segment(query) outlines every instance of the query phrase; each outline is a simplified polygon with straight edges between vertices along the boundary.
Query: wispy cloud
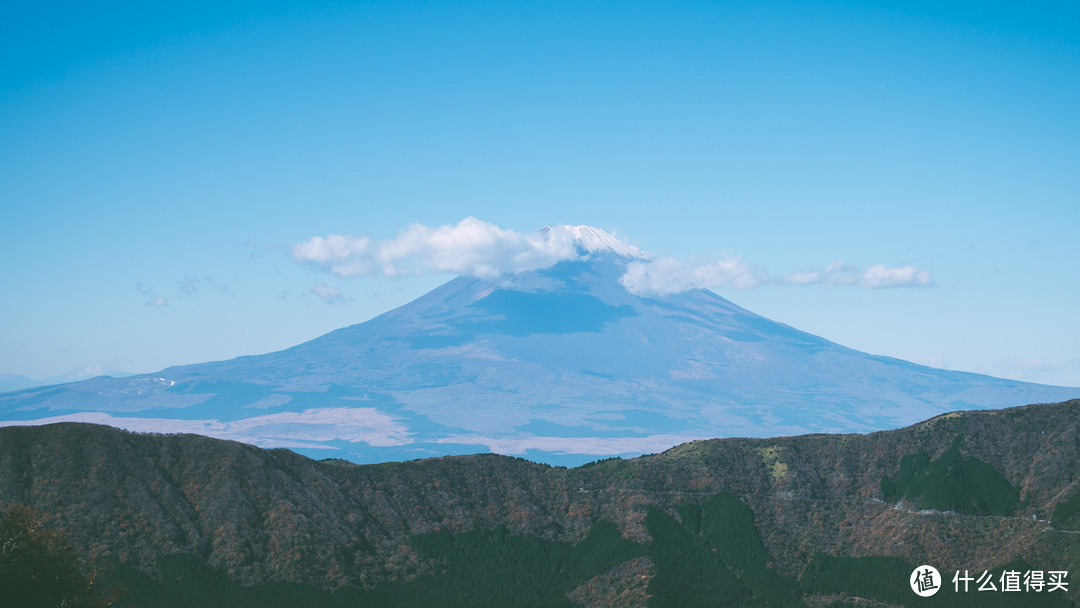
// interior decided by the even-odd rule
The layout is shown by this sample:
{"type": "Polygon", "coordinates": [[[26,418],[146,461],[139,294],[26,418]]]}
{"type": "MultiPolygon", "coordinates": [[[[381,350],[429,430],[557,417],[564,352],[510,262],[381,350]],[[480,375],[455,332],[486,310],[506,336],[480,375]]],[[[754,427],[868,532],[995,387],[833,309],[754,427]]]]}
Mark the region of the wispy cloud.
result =
{"type": "Polygon", "coordinates": [[[158,307],[168,306],[168,301],[159,295],[154,288],[145,286],[140,282],[136,283],[136,287],[143,296],[148,298],[145,302],[145,306],[158,307]]]}
{"type": "Polygon", "coordinates": [[[634,294],[662,296],[699,288],[732,288],[740,290],[752,289],[766,284],[846,286],[861,288],[874,288],[928,287],[934,284],[929,272],[908,265],[893,267],[874,265],[864,271],[855,265],[841,261],[833,262],[823,271],[812,270],[789,274],[777,279],[769,276],[765,271],[753,268],[738,257],[727,257],[717,260],[706,259],[688,262],[666,257],[630,263],[619,282],[634,294]]]}
{"type": "Polygon", "coordinates": [[[633,294],[662,296],[700,288],[733,287],[740,290],[755,288],[768,278],[763,273],[757,272],[738,257],[729,257],[718,260],[700,260],[696,262],[687,262],[668,257],[662,257],[651,260],[631,262],[619,282],[633,294]]]}
{"type": "MultiPolygon", "coordinates": [[[[178,288],[172,297],[178,300],[196,296],[200,292],[204,290],[210,291],[223,296],[228,296],[232,294],[231,288],[227,284],[221,283],[208,276],[201,277],[185,276],[178,284],[178,288]]],[[[146,298],[145,305],[155,307],[169,306],[170,300],[159,293],[156,288],[138,282],[135,287],[146,298]]]]}
{"type": "Polygon", "coordinates": [[[312,287],[310,291],[328,305],[350,302],[350,299],[346,296],[337,288],[321,283],[312,287]]]}
{"type": "Polygon", "coordinates": [[[563,231],[523,234],[469,217],[454,225],[432,227],[413,223],[391,240],[374,241],[365,236],[332,235],[325,237],[317,236],[292,247],[291,254],[295,260],[342,277],[379,275],[392,278],[410,275],[445,272],[491,278],[504,274],[544,268],[563,260],[575,259],[580,256],[571,233],[563,231]]]}
{"type": "Polygon", "coordinates": [[[809,285],[822,284],[828,286],[850,286],[868,288],[923,287],[934,284],[930,272],[909,265],[890,267],[883,265],[874,265],[863,271],[856,265],[840,260],[829,264],[824,271],[806,271],[785,275],[780,281],[789,285],[809,285]]]}
{"type": "Polygon", "coordinates": [[[229,295],[232,289],[226,284],[215,281],[212,277],[206,276],[200,278],[192,276],[186,276],[180,283],[179,289],[182,296],[190,296],[194,295],[205,288],[221,295],[229,295]]]}
{"type": "Polygon", "coordinates": [[[182,294],[187,295],[192,295],[197,292],[199,287],[198,282],[194,279],[190,277],[186,277],[181,283],[180,290],[182,294]]]}
{"type": "MultiPolygon", "coordinates": [[[[671,257],[649,255],[601,230],[585,226],[558,226],[527,234],[519,233],[470,217],[456,224],[433,227],[413,223],[394,238],[376,241],[366,236],[331,235],[314,237],[292,246],[290,255],[298,262],[340,277],[367,276],[395,277],[444,272],[485,278],[548,267],[560,261],[578,259],[597,250],[616,253],[626,258],[626,269],[619,282],[630,292],[641,295],[663,296],[700,288],[752,289],[764,285],[819,285],[870,288],[924,287],[934,284],[930,272],[908,265],[891,267],[879,264],[863,269],[844,261],[834,262],[823,270],[808,270],[776,278],[735,256],[681,260],[671,257]]],[[[340,292],[323,284],[312,291],[328,303],[335,303],[340,292]]]]}

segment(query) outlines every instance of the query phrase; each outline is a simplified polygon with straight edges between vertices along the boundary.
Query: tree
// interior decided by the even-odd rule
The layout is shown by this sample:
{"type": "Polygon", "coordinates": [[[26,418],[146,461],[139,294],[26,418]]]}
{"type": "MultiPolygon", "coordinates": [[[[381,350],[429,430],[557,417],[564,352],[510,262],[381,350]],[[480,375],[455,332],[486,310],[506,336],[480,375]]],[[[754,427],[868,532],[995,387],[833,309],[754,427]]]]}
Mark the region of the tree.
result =
{"type": "Polygon", "coordinates": [[[6,605],[30,608],[104,608],[115,605],[122,592],[117,588],[106,589],[98,580],[99,576],[98,568],[83,564],[65,535],[57,531],[45,527],[42,515],[31,507],[14,503],[0,514],[0,594],[6,605]]]}

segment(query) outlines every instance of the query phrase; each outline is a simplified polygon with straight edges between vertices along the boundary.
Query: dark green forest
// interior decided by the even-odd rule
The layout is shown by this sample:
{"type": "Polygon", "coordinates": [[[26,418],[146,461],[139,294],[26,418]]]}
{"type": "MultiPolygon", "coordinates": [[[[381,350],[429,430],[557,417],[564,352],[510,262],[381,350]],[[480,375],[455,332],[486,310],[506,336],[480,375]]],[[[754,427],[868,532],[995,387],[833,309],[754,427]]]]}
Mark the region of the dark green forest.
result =
{"type": "Polygon", "coordinates": [[[41,513],[25,505],[11,505],[0,513],[0,596],[2,605],[23,608],[104,608],[116,604],[123,593],[120,586],[108,583],[102,562],[87,563],[82,560],[64,534],[48,527],[41,513]]]}
{"type": "Polygon", "coordinates": [[[1079,596],[1070,579],[1068,592],[953,593],[953,572],[1080,570],[1080,401],[1003,410],[949,414],[897,431],[858,435],[698,441],[636,459],[608,459],[570,470],[489,454],[364,466],[188,435],[145,435],[81,423],[0,429],[0,529],[7,539],[22,539],[13,553],[0,542],[0,598],[13,598],[16,606],[244,607],[483,606],[809,606],[1071,606],[1079,596]],[[908,576],[920,563],[938,566],[946,583],[934,598],[917,598],[908,587],[908,576]]]}
{"type": "Polygon", "coordinates": [[[1020,489],[1012,484],[992,466],[974,457],[963,457],[960,453],[961,436],[957,436],[952,445],[932,461],[925,450],[905,456],[901,461],[896,481],[886,476],[882,477],[881,486],[883,497],[887,500],[905,499],[923,509],[929,509],[979,515],[1013,515],[1018,507],[1020,489]]]}
{"type": "MultiPolygon", "coordinates": [[[[898,558],[885,556],[839,557],[816,553],[798,579],[783,576],[769,566],[767,554],[753,524],[753,513],[731,493],[721,493],[699,504],[679,507],[677,517],[650,507],[645,522],[653,541],[645,546],[622,539],[612,522],[598,521],[587,538],[575,545],[509,533],[503,528],[458,534],[438,533],[415,537],[411,542],[417,550],[441,564],[441,571],[408,581],[385,583],[368,590],[346,587],[330,591],[308,585],[283,583],[243,586],[189,554],[162,556],[157,560],[157,578],[123,566],[109,580],[126,588],[129,594],[117,605],[147,608],[178,608],[193,606],[230,608],[325,607],[329,608],[446,606],[451,607],[510,607],[575,606],[566,595],[578,585],[620,563],[646,555],[656,569],[647,586],[649,607],[805,607],[807,597],[861,598],[902,606],[1012,607],[1053,608],[1074,606],[1064,593],[1027,593],[979,592],[973,582],[967,591],[956,592],[947,572],[940,592],[932,598],[915,597],[906,582],[915,565],[898,558]]],[[[1024,572],[1036,567],[1019,560],[989,570],[992,581],[998,581],[1005,570],[1024,572]]],[[[852,605],[840,598],[833,605],[852,605]]]]}

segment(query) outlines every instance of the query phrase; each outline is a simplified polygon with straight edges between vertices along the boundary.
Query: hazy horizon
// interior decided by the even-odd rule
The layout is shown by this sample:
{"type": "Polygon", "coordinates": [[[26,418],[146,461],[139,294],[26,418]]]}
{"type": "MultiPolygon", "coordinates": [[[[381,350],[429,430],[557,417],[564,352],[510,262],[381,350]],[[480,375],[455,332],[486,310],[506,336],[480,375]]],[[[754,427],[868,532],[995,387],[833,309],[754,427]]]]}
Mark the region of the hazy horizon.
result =
{"type": "Polygon", "coordinates": [[[39,378],[112,372],[146,373],[172,366],[276,351],[392,310],[474,266],[432,263],[431,251],[474,253],[493,234],[523,239],[545,224],[595,225],[662,262],[656,272],[693,281],[762,316],[858,350],[940,367],[1033,382],[1080,387],[1076,225],[1080,225],[1080,20],[1074,8],[1053,5],[909,3],[898,9],[851,2],[705,4],[375,5],[255,3],[189,3],[173,7],[13,5],[0,20],[0,90],[0,248],[6,297],[0,300],[0,372],[39,378]],[[353,263],[363,246],[382,251],[347,272],[302,248],[332,235],[347,236],[353,263]],[[460,239],[448,250],[433,246],[441,234],[460,239]],[[480,231],[461,230],[472,217],[480,231]]]}

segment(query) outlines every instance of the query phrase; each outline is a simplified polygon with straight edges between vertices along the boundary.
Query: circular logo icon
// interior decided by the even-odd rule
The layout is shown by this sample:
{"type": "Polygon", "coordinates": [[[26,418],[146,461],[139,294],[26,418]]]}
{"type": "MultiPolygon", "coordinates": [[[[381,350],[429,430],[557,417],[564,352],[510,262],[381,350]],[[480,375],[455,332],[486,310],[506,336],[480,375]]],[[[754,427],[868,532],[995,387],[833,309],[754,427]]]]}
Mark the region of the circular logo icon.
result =
{"type": "Polygon", "coordinates": [[[941,586],[941,576],[937,569],[928,565],[923,565],[916,568],[912,573],[910,577],[910,585],[912,590],[921,597],[930,597],[937,593],[941,586]]]}

